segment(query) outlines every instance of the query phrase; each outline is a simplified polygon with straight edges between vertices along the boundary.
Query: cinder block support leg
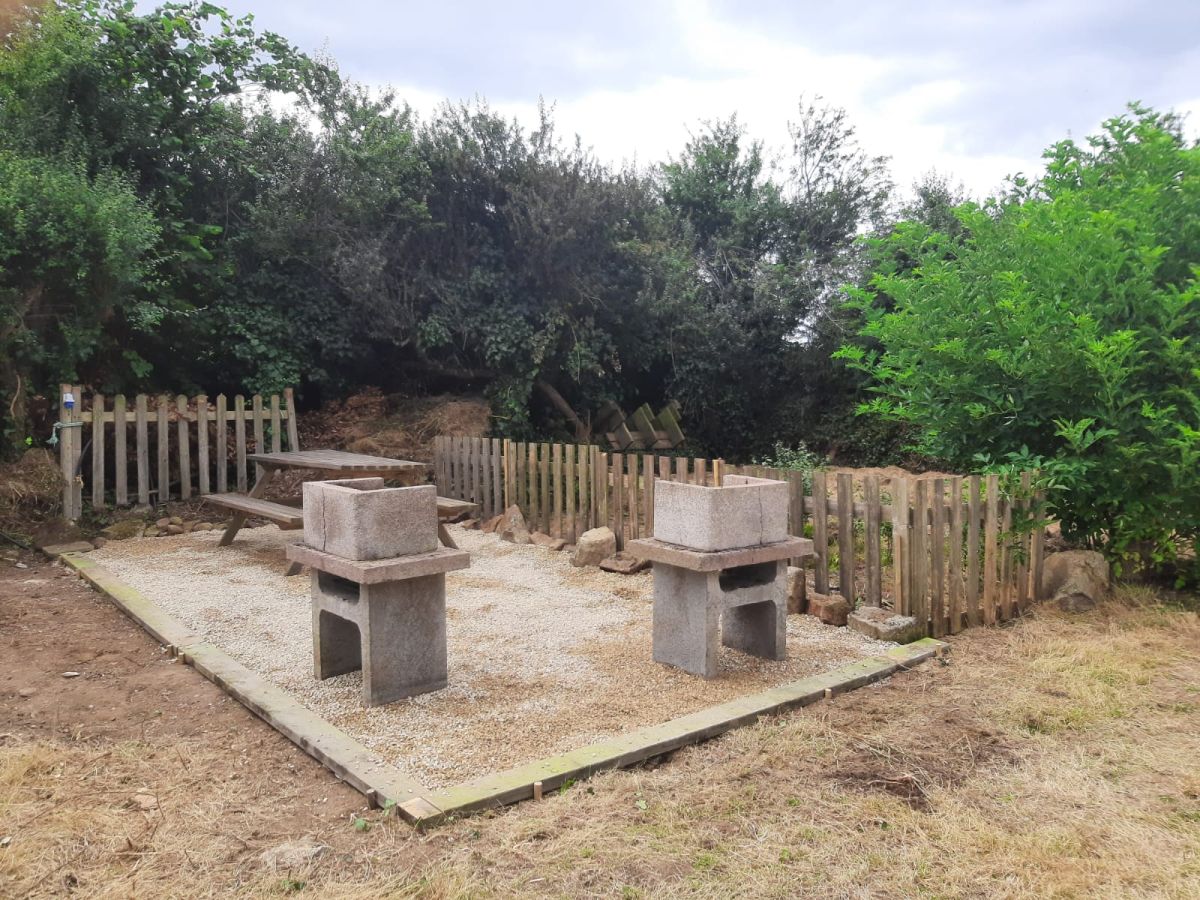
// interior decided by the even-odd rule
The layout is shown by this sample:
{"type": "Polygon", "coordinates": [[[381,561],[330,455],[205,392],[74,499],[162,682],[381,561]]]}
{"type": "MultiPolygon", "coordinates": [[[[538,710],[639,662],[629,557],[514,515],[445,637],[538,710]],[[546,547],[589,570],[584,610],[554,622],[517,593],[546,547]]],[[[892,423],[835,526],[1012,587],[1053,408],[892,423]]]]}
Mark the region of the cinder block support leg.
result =
{"type": "Polygon", "coordinates": [[[750,655],[773,660],[786,659],[786,608],[781,612],[778,604],[772,600],[728,608],[724,614],[722,629],[722,644],[750,655]]]}
{"type": "Polygon", "coordinates": [[[362,667],[362,656],[360,632],[356,624],[319,607],[313,605],[314,673],[316,678],[321,680],[354,671],[362,667]]]}
{"type": "Polygon", "coordinates": [[[786,625],[787,603],[786,560],[726,570],[709,576],[709,587],[713,597],[725,608],[722,624],[722,644],[750,655],[773,660],[786,659],[786,625]]]}
{"type": "Polygon", "coordinates": [[[716,677],[718,669],[720,606],[709,601],[708,575],[660,563],[654,566],[653,658],[656,662],[673,666],[706,678],[716,677]]]}
{"type": "Polygon", "coordinates": [[[445,591],[445,574],[438,574],[400,581],[364,586],[362,599],[365,603],[363,703],[369,707],[444,688],[448,681],[445,591]]]}

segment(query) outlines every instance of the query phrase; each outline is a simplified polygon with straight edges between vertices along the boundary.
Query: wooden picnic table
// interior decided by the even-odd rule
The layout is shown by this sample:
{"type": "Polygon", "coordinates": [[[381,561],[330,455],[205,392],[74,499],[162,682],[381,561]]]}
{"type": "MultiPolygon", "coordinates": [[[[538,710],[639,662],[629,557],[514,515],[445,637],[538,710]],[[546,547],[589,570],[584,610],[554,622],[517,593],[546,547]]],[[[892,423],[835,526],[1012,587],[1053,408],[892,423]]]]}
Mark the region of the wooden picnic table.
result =
{"type": "MultiPolygon", "coordinates": [[[[219,543],[223,547],[232,542],[249,516],[257,516],[273,522],[282,530],[297,530],[303,527],[303,514],[298,501],[279,503],[262,499],[263,494],[280,472],[291,469],[298,469],[318,472],[322,480],[341,478],[374,477],[392,478],[427,469],[423,463],[334,450],[301,450],[284,452],[249,454],[247,459],[261,467],[261,475],[248,493],[211,494],[204,497],[207,501],[233,511],[233,516],[219,543]]],[[[443,544],[452,548],[456,546],[442,522],[475,510],[477,506],[468,502],[438,497],[439,536],[443,544]]],[[[289,568],[289,575],[300,569],[294,565],[289,568]]]]}
{"type": "Polygon", "coordinates": [[[260,467],[260,475],[247,495],[235,493],[209,495],[206,499],[213,503],[233,510],[234,514],[220,541],[220,545],[225,546],[232,542],[248,516],[257,515],[275,522],[284,530],[293,530],[302,527],[302,513],[298,507],[263,500],[262,496],[280,472],[291,469],[302,469],[321,473],[322,480],[350,477],[395,477],[427,468],[422,463],[334,450],[300,450],[283,452],[250,454],[246,458],[260,467]]]}

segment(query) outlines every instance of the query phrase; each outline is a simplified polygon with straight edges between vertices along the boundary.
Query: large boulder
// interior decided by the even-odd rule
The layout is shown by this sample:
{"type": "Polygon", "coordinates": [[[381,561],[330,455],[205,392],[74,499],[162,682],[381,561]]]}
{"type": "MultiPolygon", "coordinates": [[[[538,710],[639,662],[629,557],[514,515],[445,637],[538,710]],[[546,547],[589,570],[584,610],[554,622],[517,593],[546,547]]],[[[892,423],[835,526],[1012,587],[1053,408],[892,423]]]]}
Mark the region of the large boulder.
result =
{"type": "Polygon", "coordinates": [[[496,531],[502,540],[518,544],[531,544],[531,537],[523,514],[518,506],[514,505],[506,509],[502,520],[497,527],[496,531]]]}
{"type": "Polygon", "coordinates": [[[588,566],[597,566],[606,559],[615,555],[617,550],[615,533],[609,527],[605,526],[586,531],[578,539],[571,564],[577,567],[588,566]]]}
{"type": "Polygon", "coordinates": [[[1093,608],[1107,595],[1110,585],[1110,572],[1108,562],[1099,552],[1087,550],[1070,550],[1049,555],[1045,558],[1042,582],[1042,596],[1050,598],[1063,609],[1070,612],[1086,611],[1093,608]]]}

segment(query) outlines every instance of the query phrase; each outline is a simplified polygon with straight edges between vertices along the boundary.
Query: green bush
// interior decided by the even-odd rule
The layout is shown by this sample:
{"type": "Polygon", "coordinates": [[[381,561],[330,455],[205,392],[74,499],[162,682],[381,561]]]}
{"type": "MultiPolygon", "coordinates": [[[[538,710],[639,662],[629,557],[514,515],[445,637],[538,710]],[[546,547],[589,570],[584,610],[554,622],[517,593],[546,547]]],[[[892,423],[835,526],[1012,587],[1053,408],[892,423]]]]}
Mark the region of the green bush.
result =
{"type": "Polygon", "coordinates": [[[1200,150],[1184,141],[1178,119],[1135,107],[1082,146],[1066,140],[1047,152],[1047,175],[1033,182],[1015,180],[1010,193],[981,207],[966,203],[956,208],[963,230],[955,238],[914,223],[900,225],[874,247],[880,263],[866,290],[852,290],[852,304],[864,314],[863,342],[842,348],[838,355],[870,374],[876,396],[859,411],[908,424],[916,438],[914,449],[956,466],[1001,465],[1041,468],[1053,487],[1052,504],[1069,539],[1106,550],[1119,565],[1146,564],[1162,570],[1179,561],[1182,543],[1195,576],[1194,551],[1200,524],[1200,309],[1196,264],[1200,261],[1200,150]]]}

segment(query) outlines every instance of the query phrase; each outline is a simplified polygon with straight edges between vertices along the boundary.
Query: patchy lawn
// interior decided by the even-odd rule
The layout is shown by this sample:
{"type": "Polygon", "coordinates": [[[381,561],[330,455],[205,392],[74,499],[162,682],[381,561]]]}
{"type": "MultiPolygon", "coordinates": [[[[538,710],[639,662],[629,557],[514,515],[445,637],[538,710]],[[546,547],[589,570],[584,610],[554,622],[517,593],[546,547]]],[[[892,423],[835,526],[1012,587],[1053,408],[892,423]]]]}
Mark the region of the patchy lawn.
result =
{"type": "Polygon", "coordinates": [[[1072,618],[1047,610],[1003,630],[975,630],[955,638],[950,660],[680,752],[658,768],[607,774],[539,802],[463,820],[424,834],[363,808],[360,798],[194,673],[174,663],[101,598],[46,564],[0,572],[0,896],[223,896],[680,896],[1200,896],[1200,618],[1159,605],[1148,591],[1128,591],[1098,612],[1072,618]],[[305,835],[331,848],[313,863],[288,871],[270,871],[259,858],[264,851],[305,835]]]}

